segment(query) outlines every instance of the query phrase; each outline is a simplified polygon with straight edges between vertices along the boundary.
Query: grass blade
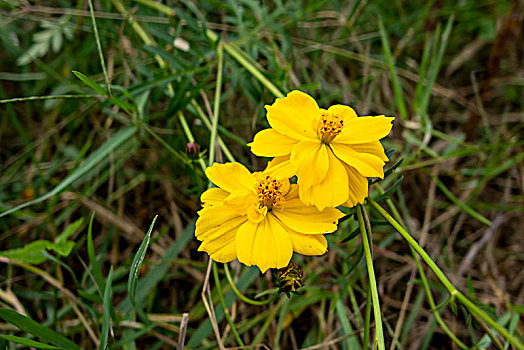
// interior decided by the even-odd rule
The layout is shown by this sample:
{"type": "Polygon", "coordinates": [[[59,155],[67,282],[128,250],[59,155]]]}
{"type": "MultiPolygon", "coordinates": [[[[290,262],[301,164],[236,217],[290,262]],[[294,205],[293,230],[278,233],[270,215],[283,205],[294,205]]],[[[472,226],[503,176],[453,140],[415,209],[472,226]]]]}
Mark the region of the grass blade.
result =
{"type": "Polygon", "coordinates": [[[139,273],[149,244],[152,230],[158,216],[157,214],[154,218],[147,233],[138,250],[134,257],[129,274],[128,285],[127,287],[130,300],[134,306],[136,302],[135,298],[138,282],[139,273]]]}
{"type": "Polygon", "coordinates": [[[6,335],[2,334],[0,337],[5,339],[13,343],[24,345],[32,348],[43,349],[47,349],[52,350],[57,349],[61,349],[61,348],[46,344],[42,343],[32,340],[21,337],[14,336],[10,335],[6,335]]]}
{"type": "Polygon", "coordinates": [[[100,345],[99,349],[102,350],[106,349],[107,347],[109,333],[111,316],[112,300],[112,281],[113,267],[111,267],[107,278],[105,291],[104,291],[103,314],[103,319],[102,330],[100,338],[100,345]]]}
{"type": "Polygon", "coordinates": [[[93,241],[92,234],[92,226],[95,214],[93,211],[88,228],[88,232],[87,243],[88,254],[91,266],[91,271],[94,277],[95,281],[98,286],[99,291],[104,290],[105,288],[105,284],[101,269],[97,259],[96,258],[93,241]]]}
{"type": "Polygon", "coordinates": [[[34,200],[22,204],[6,211],[0,214],[0,218],[19,210],[44,201],[54,196],[66,188],[85,174],[105,158],[113,151],[135,134],[136,128],[135,126],[130,126],[119,131],[99,148],[89,156],[85,160],[82,165],[77,168],[52,190],[44,195],[34,200]]]}
{"type": "Polygon", "coordinates": [[[51,343],[65,349],[80,349],[80,347],[68,339],[48,328],[44,327],[37,322],[12,310],[2,308],[0,311],[0,318],[28,333],[33,335],[42,341],[51,343]]]}

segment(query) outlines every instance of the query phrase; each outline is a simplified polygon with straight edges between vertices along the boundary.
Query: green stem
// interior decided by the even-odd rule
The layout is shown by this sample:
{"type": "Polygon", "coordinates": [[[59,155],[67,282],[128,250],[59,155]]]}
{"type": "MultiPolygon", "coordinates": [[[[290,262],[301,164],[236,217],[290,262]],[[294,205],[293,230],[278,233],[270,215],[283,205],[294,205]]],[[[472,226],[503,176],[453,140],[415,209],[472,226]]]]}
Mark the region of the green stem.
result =
{"type": "Polygon", "coordinates": [[[180,154],[175,151],[172,147],[146,125],[143,125],[144,130],[145,130],[159,142],[176,158],[185,163],[187,161],[180,154]]]}
{"type": "Polygon", "coordinates": [[[245,296],[239,291],[234,282],[231,275],[229,270],[229,266],[226,264],[224,264],[224,269],[226,277],[231,287],[235,293],[240,299],[249,304],[257,306],[261,306],[266,305],[271,302],[277,299],[278,298],[278,294],[276,294],[272,297],[268,299],[263,301],[259,301],[251,299],[245,296]]]}
{"type": "MultiPolygon", "coordinates": [[[[237,47],[230,43],[224,43],[224,47],[225,51],[235,59],[240,64],[248,71],[258,80],[270,91],[274,94],[275,97],[284,97],[284,94],[269,80],[252,64],[245,58],[237,47]]],[[[218,35],[211,30],[208,29],[206,32],[207,36],[215,43],[218,39],[218,35]]]]}
{"type": "MultiPolygon", "coordinates": [[[[460,347],[465,350],[469,348],[455,336],[447,326],[441,317],[436,305],[429,286],[426,275],[420,262],[420,259],[415,250],[410,246],[411,253],[416,263],[417,269],[422,281],[423,287],[432,311],[434,315],[435,319],[442,329],[448,336],[451,339],[460,347]]],[[[388,199],[386,202],[393,213],[393,215],[398,222],[403,223],[402,219],[392,200],[388,199]]],[[[379,186],[378,187],[380,192],[383,193],[383,189],[379,186]]]]}
{"type": "Polygon", "coordinates": [[[466,350],[468,347],[456,337],[443,321],[437,308],[431,292],[427,278],[424,272],[419,258],[414,249],[410,246],[411,251],[416,263],[419,274],[431,309],[434,315],[437,322],[450,339],[456,343],[459,347],[466,350]]]}
{"type": "Polygon", "coordinates": [[[503,327],[498,324],[460,292],[453,285],[432,259],[429,256],[425,251],[409,233],[392,217],[377,203],[373,199],[368,198],[369,203],[401,234],[408,243],[422,258],[435,274],[451,295],[451,298],[457,298],[473,315],[478,317],[494,329],[519,350],[524,350],[524,345],[503,327]]]}
{"type": "MultiPolygon", "coordinates": [[[[212,129],[212,125],[208,118],[206,116],[199,104],[193,99],[190,103],[195,109],[199,117],[205,125],[208,130],[211,131],[212,129]]],[[[224,142],[222,138],[218,135],[217,136],[217,140],[220,146],[222,151],[226,157],[230,162],[234,162],[236,160],[235,159],[224,142]]]]}
{"type": "Polygon", "coordinates": [[[16,98],[6,99],[0,100],[0,104],[10,103],[15,102],[22,102],[38,100],[64,99],[73,99],[90,98],[94,98],[101,97],[101,95],[85,94],[83,95],[61,95],[39,96],[35,96],[16,98]]]}
{"type": "Polygon", "coordinates": [[[221,90],[222,81],[223,59],[223,47],[222,42],[219,42],[218,45],[217,55],[218,63],[215,94],[212,125],[209,147],[209,158],[208,165],[211,166],[215,160],[215,156],[216,144],[218,125],[220,104],[221,90]]]}
{"type": "MultiPolygon", "coordinates": [[[[195,138],[194,138],[192,133],[182,112],[179,112],[179,119],[180,123],[189,142],[195,142],[195,138]]],[[[198,160],[203,172],[205,173],[206,166],[204,160],[200,156],[198,160]]]]}
{"type": "Polygon", "coordinates": [[[223,309],[224,314],[234,336],[239,346],[243,347],[244,345],[228,312],[227,309],[222,290],[218,273],[218,269],[216,264],[217,263],[213,261],[212,265],[215,282],[218,293],[219,299],[223,309]]]}
{"type": "Polygon", "coordinates": [[[407,109],[404,101],[402,92],[402,88],[399,81],[397,77],[396,70],[393,61],[390,47],[386,32],[381,18],[379,15],[378,19],[379,29],[381,35],[381,39],[383,50],[386,60],[389,71],[391,76],[395,99],[399,112],[400,116],[402,120],[407,120],[408,116],[407,109]]]}
{"type": "Polygon", "coordinates": [[[382,320],[379,301],[378,295],[378,291],[374,272],[370,242],[369,242],[363,218],[363,210],[361,205],[358,205],[357,211],[357,215],[364,248],[365,258],[368,272],[371,296],[372,297],[376,335],[375,336],[375,340],[379,350],[385,350],[385,345],[383,331],[382,320]]]}
{"type": "Polygon", "coordinates": [[[371,294],[369,291],[370,288],[368,286],[368,292],[366,296],[366,302],[365,317],[364,338],[363,345],[363,349],[369,349],[369,345],[368,347],[369,341],[370,328],[371,316],[371,305],[372,301],[371,298],[371,294]]]}
{"type": "Polygon", "coordinates": [[[99,52],[100,63],[102,67],[103,72],[106,84],[106,89],[109,97],[110,95],[111,97],[111,91],[109,81],[109,79],[105,65],[105,62],[102,49],[101,43],[100,41],[96,23],[96,19],[95,19],[93,7],[92,0],[88,0],[93,27],[95,36],[95,41],[96,39],[98,54],[99,52]]]}

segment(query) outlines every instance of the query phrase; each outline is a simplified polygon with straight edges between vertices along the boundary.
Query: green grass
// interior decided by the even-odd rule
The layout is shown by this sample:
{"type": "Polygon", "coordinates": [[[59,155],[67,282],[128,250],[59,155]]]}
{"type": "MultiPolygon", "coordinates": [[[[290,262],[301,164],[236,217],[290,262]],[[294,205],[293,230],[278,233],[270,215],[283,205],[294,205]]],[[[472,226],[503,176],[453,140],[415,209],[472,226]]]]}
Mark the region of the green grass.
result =
{"type": "Polygon", "coordinates": [[[182,341],[190,349],[264,345],[274,349],[319,348],[372,349],[376,341],[387,349],[516,348],[523,342],[524,283],[522,250],[524,90],[521,40],[503,31],[515,16],[511,1],[433,1],[423,5],[415,1],[188,1],[117,0],[53,1],[32,5],[25,2],[0,0],[0,319],[0,347],[68,348],[151,349],[173,348],[182,341]],[[254,171],[265,167],[265,160],[253,156],[245,145],[266,123],[264,106],[295,88],[309,92],[323,108],[336,103],[352,105],[360,115],[395,115],[393,135],[384,140],[385,149],[396,149],[389,165],[405,159],[393,173],[371,187],[371,193],[400,225],[395,230],[372,205],[366,204],[363,212],[355,211],[328,237],[329,251],[324,257],[293,257],[304,270],[303,295],[275,295],[277,284],[271,274],[232,263],[226,271],[222,264],[208,265],[208,255],[198,252],[193,226],[200,206],[199,195],[209,186],[202,170],[211,162],[238,160],[254,171]],[[202,156],[193,161],[184,153],[186,142],[198,142],[202,156]],[[230,274],[238,290],[234,292],[225,274],[230,274]]]}

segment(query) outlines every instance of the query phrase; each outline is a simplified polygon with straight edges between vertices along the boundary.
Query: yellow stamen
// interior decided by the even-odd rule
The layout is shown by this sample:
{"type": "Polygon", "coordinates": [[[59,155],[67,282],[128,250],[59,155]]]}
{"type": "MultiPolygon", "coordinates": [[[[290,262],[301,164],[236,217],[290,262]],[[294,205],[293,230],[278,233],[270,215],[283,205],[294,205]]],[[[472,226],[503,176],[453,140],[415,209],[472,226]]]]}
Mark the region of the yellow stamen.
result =
{"type": "Polygon", "coordinates": [[[342,117],[335,115],[326,111],[323,111],[319,120],[317,130],[317,134],[320,139],[323,143],[328,144],[338,135],[339,135],[342,130],[344,124],[342,123],[344,122],[342,117]]]}
{"type": "Polygon", "coordinates": [[[259,200],[258,204],[259,208],[265,207],[269,210],[278,205],[282,205],[284,201],[283,184],[279,181],[268,175],[263,175],[258,181],[256,187],[256,193],[258,194],[259,200]]]}

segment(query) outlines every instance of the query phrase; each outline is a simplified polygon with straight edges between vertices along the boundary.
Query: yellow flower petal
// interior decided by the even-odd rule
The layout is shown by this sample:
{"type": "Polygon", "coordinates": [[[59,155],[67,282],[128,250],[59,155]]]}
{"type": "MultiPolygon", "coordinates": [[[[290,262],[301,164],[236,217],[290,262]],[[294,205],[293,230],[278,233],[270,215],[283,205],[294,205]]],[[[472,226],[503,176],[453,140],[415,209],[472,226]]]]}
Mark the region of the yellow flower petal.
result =
{"type": "Polygon", "coordinates": [[[248,144],[254,154],[258,156],[272,157],[279,156],[284,156],[290,154],[294,146],[297,142],[297,140],[284,135],[279,133],[273,129],[266,129],[257,133],[254,138],[253,142],[248,144]]]}
{"type": "Polygon", "coordinates": [[[202,203],[203,206],[211,206],[222,205],[225,199],[230,193],[222,189],[218,188],[210,188],[204,192],[201,196],[200,199],[202,203]]]}
{"type": "Polygon", "coordinates": [[[327,146],[318,140],[303,140],[296,144],[290,158],[291,165],[298,177],[300,186],[309,187],[320,183],[327,174],[329,166],[329,162],[327,146]]]}
{"type": "Polygon", "coordinates": [[[205,208],[199,211],[199,218],[196,223],[195,235],[197,239],[202,241],[210,237],[212,238],[233,230],[248,220],[246,215],[241,216],[236,212],[225,206],[220,206],[218,207],[211,207],[205,208]]]}
{"type": "Polygon", "coordinates": [[[295,172],[290,162],[290,156],[288,155],[286,156],[276,157],[268,163],[265,173],[266,173],[278,179],[288,179],[294,176],[295,172]]]}
{"type": "Polygon", "coordinates": [[[250,189],[255,185],[255,180],[247,168],[246,168],[241,164],[236,162],[223,164],[215,163],[210,167],[205,170],[206,176],[217,186],[231,193],[235,191],[235,190],[250,189]]]}
{"type": "Polygon", "coordinates": [[[344,105],[334,105],[329,107],[327,111],[332,114],[340,117],[343,119],[345,126],[351,120],[358,117],[356,113],[351,107],[344,105]]]}
{"type": "Polygon", "coordinates": [[[351,119],[345,123],[341,133],[332,141],[336,143],[353,144],[358,144],[376,141],[388,135],[392,127],[391,122],[395,119],[392,117],[378,116],[374,117],[368,116],[351,119]]]}
{"type": "Polygon", "coordinates": [[[315,206],[306,206],[299,198],[289,199],[289,201],[286,197],[286,201],[282,208],[273,210],[272,214],[282,222],[287,227],[299,233],[310,234],[322,234],[335,231],[337,228],[337,222],[344,214],[337,209],[332,207],[319,211],[315,206]]]}
{"type": "Polygon", "coordinates": [[[291,240],[285,230],[271,215],[267,215],[265,219],[259,224],[255,224],[248,222],[241,226],[237,232],[236,237],[237,255],[240,262],[248,266],[257,265],[264,274],[270,268],[282,268],[288,265],[293,253],[293,249],[291,240]]]}
{"type": "Polygon", "coordinates": [[[377,156],[367,153],[360,153],[353,149],[351,145],[342,144],[338,143],[330,144],[330,146],[336,156],[347,164],[354,168],[362,175],[368,177],[378,177],[383,178],[384,176],[383,168],[385,164],[384,161],[377,156]]]}
{"type": "Polygon", "coordinates": [[[315,235],[311,234],[302,234],[289,230],[288,229],[288,233],[291,240],[293,246],[293,250],[298,253],[304,255],[322,255],[327,252],[327,241],[322,234],[315,235]]]}
{"type": "Polygon", "coordinates": [[[219,262],[224,263],[230,262],[237,259],[235,239],[236,235],[236,230],[232,230],[222,235],[218,236],[213,239],[208,238],[199,246],[198,251],[204,251],[210,255],[211,259],[219,262]]]}
{"type": "Polygon", "coordinates": [[[368,182],[367,178],[363,176],[355,169],[349,166],[345,165],[349,180],[349,196],[348,201],[343,205],[348,207],[352,207],[359,203],[363,204],[364,200],[368,195],[368,182]]]}
{"type": "Polygon", "coordinates": [[[297,140],[301,140],[309,138],[316,138],[316,126],[314,122],[318,116],[319,108],[315,100],[310,96],[298,90],[293,90],[286,97],[277,99],[273,105],[266,105],[267,117],[269,123],[271,127],[281,134],[288,136],[297,140]]]}
{"type": "MultiPolygon", "coordinates": [[[[378,157],[385,162],[389,161],[389,160],[384,151],[384,149],[380,141],[376,141],[372,142],[359,144],[352,144],[351,147],[354,150],[360,153],[368,153],[374,155],[378,157]]],[[[336,144],[336,142],[333,143],[336,144]]]]}
{"type": "Polygon", "coordinates": [[[348,199],[349,193],[349,186],[347,172],[342,162],[335,156],[331,150],[328,150],[329,164],[329,169],[325,177],[321,183],[309,187],[303,186],[302,177],[298,179],[300,199],[306,204],[310,205],[314,205],[320,210],[330,207],[335,207],[344,203],[348,199]]]}
{"type": "Polygon", "coordinates": [[[232,193],[224,200],[224,204],[241,215],[246,213],[249,207],[255,205],[258,200],[258,198],[254,191],[250,189],[242,189],[232,193]]]}

